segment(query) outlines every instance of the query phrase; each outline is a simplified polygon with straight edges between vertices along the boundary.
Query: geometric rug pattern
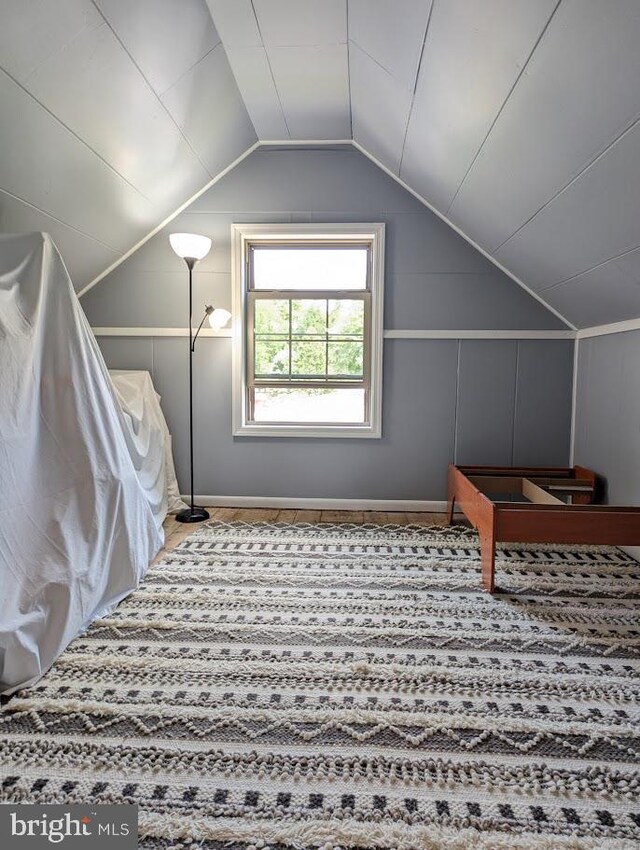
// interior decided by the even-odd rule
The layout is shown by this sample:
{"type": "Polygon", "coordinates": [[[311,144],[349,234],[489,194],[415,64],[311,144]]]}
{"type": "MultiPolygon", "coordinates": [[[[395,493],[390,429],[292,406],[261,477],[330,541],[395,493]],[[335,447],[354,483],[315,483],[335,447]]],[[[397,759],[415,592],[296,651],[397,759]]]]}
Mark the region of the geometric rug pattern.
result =
{"type": "Polygon", "coordinates": [[[497,594],[482,592],[477,535],[467,527],[212,522],[200,528],[150,570],[139,589],[72,643],[40,683],[15,695],[0,714],[1,802],[140,804],[139,846],[148,850],[199,846],[205,850],[298,849],[499,850],[625,850],[640,847],[640,625],[640,565],[617,548],[505,544],[496,551],[497,594]]]}

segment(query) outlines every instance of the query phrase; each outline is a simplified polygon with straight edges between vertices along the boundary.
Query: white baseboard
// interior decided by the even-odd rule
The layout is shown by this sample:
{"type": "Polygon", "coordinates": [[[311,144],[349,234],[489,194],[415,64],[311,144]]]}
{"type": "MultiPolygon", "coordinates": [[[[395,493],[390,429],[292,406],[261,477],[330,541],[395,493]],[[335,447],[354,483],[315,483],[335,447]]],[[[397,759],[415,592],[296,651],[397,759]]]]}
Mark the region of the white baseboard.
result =
{"type": "MultiPolygon", "coordinates": [[[[447,505],[446,501],[406,500],[350,499],[324,498],[301,498],[257,496],[229,496],[195,495],[195,502],[200,505],[210,507],[256,508],[315,510],[338,510],[400,512],[422,512],[445,513],[447,505]]],[[[188,504],[190,496],[184,494],[182,497],[188,504]]]]}

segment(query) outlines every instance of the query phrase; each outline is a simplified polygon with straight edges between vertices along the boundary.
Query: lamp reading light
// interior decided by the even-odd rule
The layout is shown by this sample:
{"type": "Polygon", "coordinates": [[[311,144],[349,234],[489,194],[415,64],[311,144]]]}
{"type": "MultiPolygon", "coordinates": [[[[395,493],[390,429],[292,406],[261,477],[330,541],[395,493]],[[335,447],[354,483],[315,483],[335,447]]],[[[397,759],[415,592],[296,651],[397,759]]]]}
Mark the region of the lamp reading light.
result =
{"type": "Polygon", "coordinates": [[[195,344],[204,323],[207,318],[212,329],[217,332],[228,322],[231,317],[231,313],[227,310],[223,308],[215,308],[207,304],[205,307],[204,313],[196,332],[192,339],[191,346],[191,352],[195,351],[195,344]]]}
{"type": "Polygon", "coordinates": [[[231,313],[227,310],[223,308],[214,308],[209,314],[209,324],[214,331],[219,331],[227,324],[231,317],[231,313]]]}

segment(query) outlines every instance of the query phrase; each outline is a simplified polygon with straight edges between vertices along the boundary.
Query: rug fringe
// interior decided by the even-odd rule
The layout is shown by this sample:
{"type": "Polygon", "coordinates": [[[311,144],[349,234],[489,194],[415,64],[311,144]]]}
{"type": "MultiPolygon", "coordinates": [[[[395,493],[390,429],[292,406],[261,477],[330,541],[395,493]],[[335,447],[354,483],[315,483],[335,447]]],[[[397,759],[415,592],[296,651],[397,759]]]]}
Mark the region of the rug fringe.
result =
{"type": "Polygon", "coordinates": [[[372,850],[637,850],[636,842],[623,839],[587,838],[515,834],[506,835],[496,832],[480,832],[474,829],[454,830],[440,827],[405,824],[364,823],[353,820],[307,821],[296,823],[276,823],[272,821],[195,818],[191,820],[153,813],[140,812],[139,837],[148,837],[172,839],[194,844],[209,840],[253,842],[253,847],[268,850],[270,844],[287,846],[299,850],[341,850],[344,846],[372,850]]]}

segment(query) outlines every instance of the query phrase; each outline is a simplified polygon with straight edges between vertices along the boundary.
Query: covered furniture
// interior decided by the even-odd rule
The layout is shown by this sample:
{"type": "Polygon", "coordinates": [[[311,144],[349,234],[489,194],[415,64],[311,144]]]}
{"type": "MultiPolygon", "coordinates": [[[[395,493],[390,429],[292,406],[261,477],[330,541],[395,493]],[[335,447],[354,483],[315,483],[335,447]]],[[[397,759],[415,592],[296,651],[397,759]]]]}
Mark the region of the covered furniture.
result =
{"type": "Polygon", "coordinates": [[[580,465],[570,468],[459,466],[450,464],[448,474],[448,520],[452,523],[455,508],[463,512],[478,532],[480,539],[483,584],[486,591],[493,592],[495,583],[495,542],[546,543],[574,543],[635,546],[640,544],[640,507],[622,507],[592,504],[596,490],[596,475],[580,465]]]}
{"type": "Polygon", "coordinates": [[[70,641],[94,619],[108,612],[137,585],[163,541],[161,512],[155,510],[142,486],[129,449],[126,424],[100,351],[83,313],[57,249],[48,235],[38,233],[19,236],[0,236],[0,532],[0,692],[7,694],[39,679],[70,641]]]}
{"type": "Polygon", "coordinates": [[[109,370],[118,403],[125,425],[125,440],[139,480],[158,523],[162,523],[167,514],[183,509],[186,505],[180,498],[173,459],[171,438],[164,415],[160,406],[160,398],[155,390],[150,373],[142,370],[109,370]]]}

